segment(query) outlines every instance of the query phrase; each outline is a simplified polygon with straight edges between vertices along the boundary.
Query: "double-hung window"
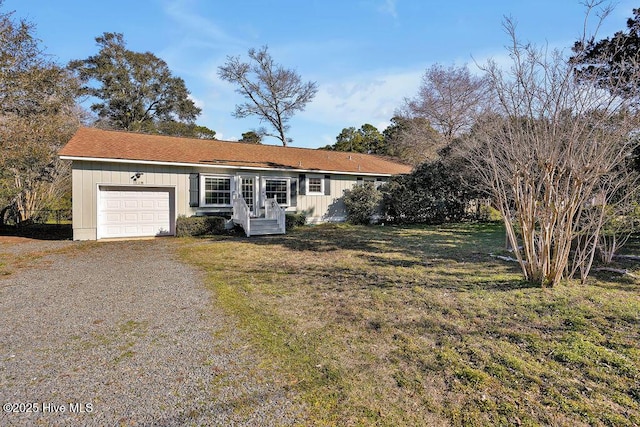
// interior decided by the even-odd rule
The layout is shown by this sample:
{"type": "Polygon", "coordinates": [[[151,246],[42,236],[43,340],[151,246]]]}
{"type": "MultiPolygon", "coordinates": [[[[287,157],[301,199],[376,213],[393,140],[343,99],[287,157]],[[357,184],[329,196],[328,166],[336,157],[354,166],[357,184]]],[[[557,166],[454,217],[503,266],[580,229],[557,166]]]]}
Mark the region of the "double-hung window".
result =
{"type": "Polygon", "coordinates": [[[290,182],[289,178],[265,178],[264,182],[266,198],[269,199],[275,198],[279,205],[289,206],[290,194],[290,182]]]}
{"type": "Polygon", "coordinates": [[[324,178],[319,176],[309,176],[307,180],[307,189],[306,195],[324,195],[324,178]]]}
{"type": "Polygon", "coordinates": [[[231,206],[232,186],[232,178],[223,176],[205,176],[202,177],[202,206],[231,206]]]}

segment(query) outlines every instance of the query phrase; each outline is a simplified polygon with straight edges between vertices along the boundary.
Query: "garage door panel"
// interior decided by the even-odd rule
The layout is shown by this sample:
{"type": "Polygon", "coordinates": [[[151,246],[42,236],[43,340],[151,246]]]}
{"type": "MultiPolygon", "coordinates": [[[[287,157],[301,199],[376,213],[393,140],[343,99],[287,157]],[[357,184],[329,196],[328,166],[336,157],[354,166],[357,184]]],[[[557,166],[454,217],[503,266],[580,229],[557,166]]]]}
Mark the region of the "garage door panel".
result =
{"type": "Polygon", "coordinates": [[[151,234],[155,235],[157,234],[161,234],[161,231],[156,229],[155,227],[148,225],[143,225],[139,228],[146,234],[151,234]]]}
{"type": "Polygon", "coordinates": [[[123,222],[123,215],[120,213],[106,213],[105,216],[105,223],[109,224],[110,223],[118,223],[123,222]]]}
{"type": "Polygon", "coordinates": [[[119,225],[117,226],[107,226],[104,231],[105,232],[102,238],[115,237],[136,237],[137,235],[136,233],[138,229],[137,225],[133,225],[125,226],[119,225]]]}
{"type": "Polygon", "coordinates": [[[129,236],[135,236],[138,231],[139,231],[140,227],[137,226],[139,225],[128,225],[123,227],[126,235],[129,236]]]}
{"type": "Polygon", "coordinates": [[[98,222],[98,238],[129,237],[167,235],[173,234],[171,220],[173,216],[172,210],[174,193],[171,189],[151,188],[131,188],[101,187],[99,191],[98,222]]]}

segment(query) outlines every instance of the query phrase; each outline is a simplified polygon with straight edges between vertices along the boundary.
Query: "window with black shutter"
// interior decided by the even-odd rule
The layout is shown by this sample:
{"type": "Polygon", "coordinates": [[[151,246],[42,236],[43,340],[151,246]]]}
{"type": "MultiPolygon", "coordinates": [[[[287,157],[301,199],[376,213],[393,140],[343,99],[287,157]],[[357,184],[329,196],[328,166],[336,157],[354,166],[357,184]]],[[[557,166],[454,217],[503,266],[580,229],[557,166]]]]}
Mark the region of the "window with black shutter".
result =
{"type": "Polygon", "coordinates": [[[299,177],[299,187],[298,185],[300,195],[305,195],[306,193],[306,178],[305,174],[300,174],[299,177]]]}
{"type": "Polygon", "coordinates": [[[189,176],[189,207],[198,207],[200,198],[199,195],[199,173],[191,173],[189,176]]]}

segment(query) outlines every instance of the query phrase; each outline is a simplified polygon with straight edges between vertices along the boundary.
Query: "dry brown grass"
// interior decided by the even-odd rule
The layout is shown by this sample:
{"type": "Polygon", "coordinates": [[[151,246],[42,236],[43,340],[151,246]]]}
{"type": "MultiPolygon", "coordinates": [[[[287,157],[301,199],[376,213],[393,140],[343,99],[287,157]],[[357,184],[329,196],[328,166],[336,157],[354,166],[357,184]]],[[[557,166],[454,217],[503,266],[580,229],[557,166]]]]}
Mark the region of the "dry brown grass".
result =
{"type": "Polygon", "coordinates": [[[0,242],[0,278],[8,276],[22,269],[36,268],[40,268],[47,264],[48,261],[42,259],[49,255],[62,254],[77,255],[82,253],[84,249],[100,243],[94,242],[66,242],[62,246],[54,247],[41,248],[37,245],[30,245],[30,239],[19,237],[17,238],[7,238],[0,242]],[[18,245],[19,250],[15,250],[15,245],[18,245]]]}
{"type": "Polygon", "coordinates": [[[489,257],[488,253],[500,250],[504,240],[501,227],[492,225],[396,228],[329,225],[303,228],[283,237],[183,239],[182,257],[208,271],[209,283],[219,305],[238,318],[248,337],[264,349],[265,359],[282,373],[282,382],[300,391],[317,425],[640,425],[640,299],[638,284],[623,278],[599,277],[586,286],[567,284],[546,291],[521,281],[517,268],[489,257]]]}

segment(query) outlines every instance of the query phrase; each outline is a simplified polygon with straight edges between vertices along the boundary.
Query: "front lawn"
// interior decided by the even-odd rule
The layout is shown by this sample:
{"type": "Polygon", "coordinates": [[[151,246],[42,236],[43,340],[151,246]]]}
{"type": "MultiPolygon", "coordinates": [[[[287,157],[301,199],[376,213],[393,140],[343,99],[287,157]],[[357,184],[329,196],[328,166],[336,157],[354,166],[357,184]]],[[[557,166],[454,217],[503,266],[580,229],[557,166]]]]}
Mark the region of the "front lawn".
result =
{"type": "Polygon", "coordinates": [[[496,260],[487,254],[501,251],[505,239],[499,225],[459,225],[435,227],[357,227],[345,225],[324,225],[298,229],[284,236],[257,238],[220,237],[181,240],[181,257],[205,270],[216,304],[237,318],[248,339],[262,351],[267,364],[281,373],[281,383],[297,391],[308,407],[314,425],[605,425],[640,425],[640,286],[631,279],[602,275],[585,286],[571,283],[544,290],[522,281],[517,265],[496,260]]]}

